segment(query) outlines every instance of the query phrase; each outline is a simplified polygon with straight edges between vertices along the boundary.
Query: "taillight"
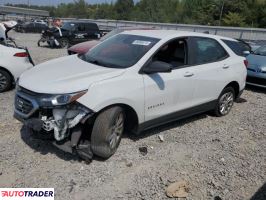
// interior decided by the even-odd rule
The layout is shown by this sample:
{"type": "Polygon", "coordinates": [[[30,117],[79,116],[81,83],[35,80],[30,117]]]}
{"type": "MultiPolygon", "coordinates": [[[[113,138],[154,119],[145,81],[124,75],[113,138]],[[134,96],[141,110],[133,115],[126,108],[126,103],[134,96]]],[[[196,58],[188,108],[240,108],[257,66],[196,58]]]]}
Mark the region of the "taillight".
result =
{"type": "Polygon", "coordinates": [[[247,68],[249,63],[248,61],[249,60],[244,60],[244,63],[247,68]]]}
{"type": "Polygon", "coordinates": [[[29,56],[27,52],[22,52],[14,54],[15,57],[28,57],[29,56]]]}

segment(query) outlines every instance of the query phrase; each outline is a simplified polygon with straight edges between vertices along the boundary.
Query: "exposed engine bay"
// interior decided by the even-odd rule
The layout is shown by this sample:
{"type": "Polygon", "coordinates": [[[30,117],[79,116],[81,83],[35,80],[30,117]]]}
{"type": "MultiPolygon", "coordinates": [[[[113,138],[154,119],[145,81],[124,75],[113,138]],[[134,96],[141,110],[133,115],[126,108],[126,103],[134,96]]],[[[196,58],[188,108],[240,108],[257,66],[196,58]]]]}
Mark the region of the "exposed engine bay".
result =
{"type": "Polygon", "coordinates": [[[54,137],[56,141],[61,141],[68,137],[70,134],[70,129],[75,127],[78,123],[80,123],[83,118],[88,114],[88,112],[84,110],[71,110],[65,109],[61,108],[63,109],[54,109],[52,110],[53,116],[51,117],[45,116],[41,116],[41,119],[43,122],[42,128],[47,132],[54,131],[54,137]]]}
{"type": "Polygon", "coordinates": [[[21,91],[17,93],[15,103],[15,118],[23,122],[25,126],[26,126],[32,130],[35,137],[41,136],[43,140],[43,138],[54,140],[53,144],[62,150],[73,154],[77,154],[86,160],[90,160],[92,157],[89,140],[82,136],[84,126],[94,114],[93,112],[80,104],[76,102],[64,105],[56,106],[44,105],[43,100],[44,98],[39,94],[40,98],[36,100],[36,94],[29,93],[26,90],[20,89],[21,91]],[[35,98],[31,98],[31,96],[35,96],[35,98]]]}

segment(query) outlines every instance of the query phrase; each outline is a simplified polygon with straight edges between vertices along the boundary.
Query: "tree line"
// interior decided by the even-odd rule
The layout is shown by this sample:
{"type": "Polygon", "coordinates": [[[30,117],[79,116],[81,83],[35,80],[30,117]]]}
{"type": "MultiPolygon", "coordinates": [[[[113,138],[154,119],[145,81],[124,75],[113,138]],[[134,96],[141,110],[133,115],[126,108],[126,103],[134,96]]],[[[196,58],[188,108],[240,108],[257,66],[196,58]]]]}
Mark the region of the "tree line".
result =
{"type": "MultiPolygon", "coordinates": [[[[35,9],[45,10],[49,11],[52,17],[62,17],[81,18],[102,19],[125,20],[150,22],[173,23],[196,24],[215,26],[219,25],[223,26],[252,27],[266,28],[266,0],[140,0],[136,3],[132,0],[118,0],[113,3],[91,4],[88,3],[84,0],[73,0],[73,3],[67,3],[69,4],[62,3],[57,6],[30,6],[30,8],[35,9]]],[[[28,5],[17,5],[7,4],[13,6],[28,7],[28,5]]]]}

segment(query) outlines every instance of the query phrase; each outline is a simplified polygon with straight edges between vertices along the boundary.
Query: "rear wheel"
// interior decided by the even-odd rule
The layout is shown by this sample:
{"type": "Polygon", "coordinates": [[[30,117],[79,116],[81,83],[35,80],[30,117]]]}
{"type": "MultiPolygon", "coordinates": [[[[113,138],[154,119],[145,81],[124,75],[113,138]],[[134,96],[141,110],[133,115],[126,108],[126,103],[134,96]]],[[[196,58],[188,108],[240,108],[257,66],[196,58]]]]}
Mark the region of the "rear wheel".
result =
{"type": "Polygon", "coordinates": [[[108,109],[100,113],[96,119],[93,128],[91,138],[91,144],[92,150],[94,154],[103,158],[108,158],[113,155],[116,151],[120,143],[122,135],[124,131],[125,116],[124,112],[122,108],[118,106],[116,106],[108,109]]]}
{"type": "Polygon", "coordinates": [[[235,98],[235,92],[233,88],[232,87],[228,87],[223,90],[218,99],[216,107],[214,111],[215,115],[219,117],[227,115],[231,110],[233,106],[235,98]]]}
{"type": "Polygon", "coordinates": [[[12,77],[5,71],[0,69],[0,93],[4,92],[10,89],[11,89],[12,85],[12,77]]]}

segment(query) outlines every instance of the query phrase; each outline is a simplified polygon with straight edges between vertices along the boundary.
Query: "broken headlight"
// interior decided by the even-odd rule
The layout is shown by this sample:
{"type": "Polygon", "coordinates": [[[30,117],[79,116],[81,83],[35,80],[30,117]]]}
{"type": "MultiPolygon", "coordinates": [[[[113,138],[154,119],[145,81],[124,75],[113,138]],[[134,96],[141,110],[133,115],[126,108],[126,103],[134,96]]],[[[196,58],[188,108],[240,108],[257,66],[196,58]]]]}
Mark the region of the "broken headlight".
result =
{"type": "Polygon", "coordinates": [[[69,104],[75,101],[81,97],[88,92],[86,91],[88,90],[83,90],[85,91],[75,92],[77,93],[66,94],[54,95],[50,97],[46,98],[45,97],[40,100],[42,105],[50,106],[48,105],[59,106],[69,104]]]}

